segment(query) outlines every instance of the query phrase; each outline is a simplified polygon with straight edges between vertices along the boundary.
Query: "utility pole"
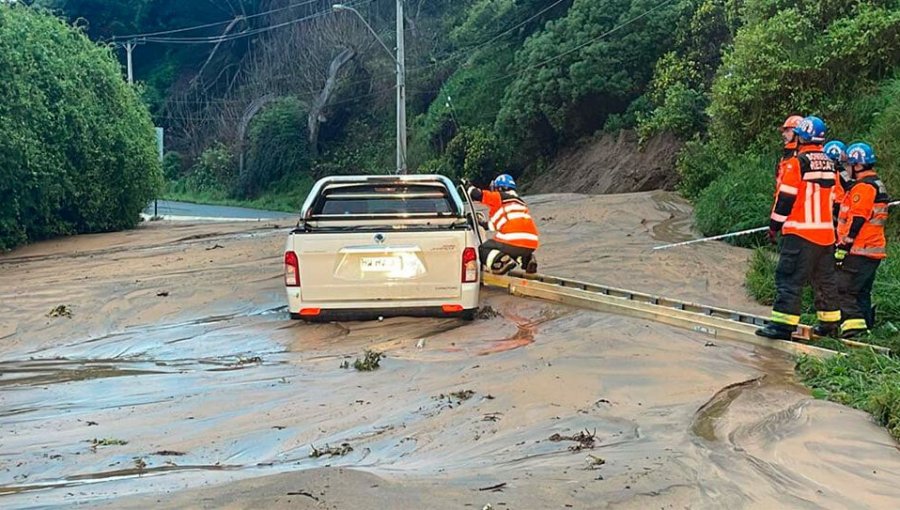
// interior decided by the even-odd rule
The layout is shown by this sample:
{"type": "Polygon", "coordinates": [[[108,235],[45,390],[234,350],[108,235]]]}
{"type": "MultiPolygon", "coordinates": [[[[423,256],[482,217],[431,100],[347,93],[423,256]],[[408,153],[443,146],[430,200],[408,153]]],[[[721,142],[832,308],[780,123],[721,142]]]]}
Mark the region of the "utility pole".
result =
{"type": "Polygon", "coordinates": [[[403,0],[397,0],[397,18],[396,22],[397,32],[397,44],[396,57],[365,19],[355,8],[341,4],[333,4],[333,11],[350,11],[360,18],[364,24],[394,61],[396,66],[397,110],[397,128],[396,132],[397,142],[396,146],[397,158],[397,174],[406,174],[408,169],[407,164],[407,136],[406,113],[406,81],[404,27],[403,0]]]}
{"type": "Polygon", "coordinates": [[[124,45],[126,51],[127,59],[127,79],[129,84],[133,84],[133,76],[132,57],[132,53],[135,46],[135,42],[133,41],[127,41],[124,45]]]}
{"type": "Polygon", "coordinates": [[[398,174],[407,174],[408,170],[407,163],[407,135],[406,112],[406,88],[405,47],[404,19],[403,0],[397,0],[396,22],[397,58],[396,56],[397,70],[397,161],[398,174]]]}

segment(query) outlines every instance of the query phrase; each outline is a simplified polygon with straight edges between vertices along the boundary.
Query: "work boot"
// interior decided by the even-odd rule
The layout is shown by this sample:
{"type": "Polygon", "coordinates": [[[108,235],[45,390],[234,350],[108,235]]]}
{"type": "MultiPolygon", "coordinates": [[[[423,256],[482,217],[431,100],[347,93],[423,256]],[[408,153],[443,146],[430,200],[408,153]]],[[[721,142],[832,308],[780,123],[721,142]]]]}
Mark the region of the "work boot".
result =
{"type": "Polygon", "coordinates": [[[812,332],[815,336],[822,337],[826,337],[837,338],[839,335],[839,324],[836,322],[823,322],[818,324],[812,328],[812,332]]]}
{"type": "Polygon", "coordinates": [[[513,258],[506,254],[503,254],[495,260],[491,267],[491,271],[493,274],[504,275],[506,274],[517,266],[516,262],[513,258]]]}
{"type": "Polygon", "coordinates": [[[793,327],[776,323],[770,323],[762,328],[756,330],[755,335],[763,337],[773,339],[790,340],[795,330],[793,327]]]}
{"type": "Polygon", "coordinates": [[[858,338],[868,333],[868,329],[857,328],[857,329],[842,330],[840,333],[840,337],[844,339],[849,339],[858,338]]]}
{"type": "Polygon", "coordinates": [[[533,274],[537,273],[538,268],[536,259],[532,254],[525,265],[525,272],[528,274],[533,274]]]}

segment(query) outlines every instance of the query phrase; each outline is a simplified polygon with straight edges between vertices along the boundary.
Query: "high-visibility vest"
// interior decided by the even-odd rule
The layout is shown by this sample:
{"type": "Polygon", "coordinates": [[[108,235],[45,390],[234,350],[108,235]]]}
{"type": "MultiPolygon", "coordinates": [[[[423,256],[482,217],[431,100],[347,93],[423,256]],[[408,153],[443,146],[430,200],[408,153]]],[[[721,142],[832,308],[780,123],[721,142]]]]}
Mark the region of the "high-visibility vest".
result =
{"type": "Polygon", "coordinates": [[[857,175],[858,179],[847,192],[841,205],[838,223],[838,244],[853,245],[849,253],[875,259],[886,259],[886,241],[884,228],[887,221],[890,200],[885,186],[874,171],[865,171],[857,175]],[[855,218],[862,218],[864,222],[862,227],[854,238],[851,229],[855,218]]]}
{"type": "Polygon", "coordinates": [[[773,210],[772,219],[783,223],[782,234],[787,235],[796,235],[818,245],[827,246],[835,244],[836,236],[833,221],[833,190],[836,180],[836,174],[833,161],[822,151],[822,146],[818,144],[808,144],[800,147],[796,156],[789,159],[785,162],[778,193],[796,198],[789,214],[781,215],[773,210]]]}
{"type": "Polygon", "coordinates": [[[489,229],[495,232],[494,239],[499,242],[518,247],[535,250],[539,245],[539,233],[528,207],[514,192],[507,192],[483,191],[481,202],[489,207],[489,229]]]}

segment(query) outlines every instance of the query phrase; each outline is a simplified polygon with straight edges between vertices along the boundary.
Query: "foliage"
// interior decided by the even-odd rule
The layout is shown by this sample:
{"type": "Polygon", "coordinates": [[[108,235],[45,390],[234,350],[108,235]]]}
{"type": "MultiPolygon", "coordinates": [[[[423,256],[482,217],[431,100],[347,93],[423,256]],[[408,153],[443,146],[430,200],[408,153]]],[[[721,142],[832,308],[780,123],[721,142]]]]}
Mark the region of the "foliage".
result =
{"type": "Polygon", "coordinates": [[[745,287],[752,298],[761,304],[771,306],[774,302],[776,295],[776,291],[774,282],[775,274],[775,269],[777,265],[777,255],[773,250],[764,247],[760,247],[753,251],[746,277],[745,287]]]}
{"type": "Polygon", "coordinates": [[[270,185],[269,189],[264,190],[258,198],[248,199],[235,199],[225,189],[213,189],[205,191],[198,191],[188,187],[184,179],[169,182],[162,198],[186,202],[207,204],[248,207],[264,210],[290,212],[295,212],[299,211],[313,183],[308,177],[295,178],[287,177],[270,185]]]}
{"type": "Polygon", "coordinates": [[[807,356],[801,357],[797,363],[797,371],[805,383],[811,387],[814,395],[870,412],[880,424],[884,425],[895,438],[900,439],[900,360],[875,353],[871,350],[857,349],[844,356],[835,356],[825,360],[807,356]]]}
{"type": "Polygon", "coordinates": [[[822,12],[813,3],[803,3],[797,7],[780,10],[771,17],[741,28],[735,38],[733,50],[726,54],[714,81],[709,112],[713,118],[711,129],[723,142],[738,145],[768,132],[790,112],[816,113],[827,118],[842,106],[842,99],[849,97],[870,80],[883,77],[886,71],[900,62],[900,9],[861,1],[848,17],[831,19],[832,11],[822,12]]]}
{"type": "Polygon", "coordinates": [[[457,178],[465,178],[476,183],[486,183],[499,173],[508,172],[504,165],[504,152],[498,139],[486,128],[463,129],[448,145],[445,157],[452,172],[449,176],[457,178]]]}
{"type": "Polygon", "coordinates": [[[0,82],[0,197],[0,249],[7,249],[24,242],[68,234],[116,230],[135,226],[144,207],[156,194],[161,184],[161,174],[152,122],[135,89],[123,83],[117,64],[108,49],[93,44],[79,32],[44,12],[23,6],[0,5],[0,69],[4,69],[0,82]]]}
{"type": "Polygon", "coordinates": [[[679,15],[689,5],[685,1],[662,4],[648,0],[575,0],[565,17],[548,23],[543,31],[528,39],[516,56],[515,67],[520,71],[506,92],[497,122],[498,134],[518,146],[521,157],[528,158],[542,154],[552,154],[559,141],[589,134],[603,126],[609,115],[623,112],[650,80],[653,65],[672,42],[672,26],[679,15]],[[654,7],[653,16],[638,17],[654,7]],[[618,29],[614,37],[607,36],[614,29],[618,29]]]}
{"type": "Polygon", "coordinates": [[[683,84],[677,83],[666,90],[661,105],[653,110],[648,119],[640,124],[639,132],[642,139],[646,139],[654,134],[664,132],[670,132],[682,138],[689,138],[694,134],[703,131],[706,123],[705,111],[707,104],[707,97],[703,92],[690,88],[683,84]]]}
{"type": "Polygon", "coordinates": [[[245,167],[238,179],[235,195],[243,197],[253,197],[272,183],[288,175],[300,176],[308,174],[310,169],[310,156],[308,146],[307,115],[301,102],[295,98],[287,97],[271,103],[254,117],[250,125],[245,167]]]}
{"type": "Polygon", "coordinates": [[[232,189],[236,178],[237,168],[235,157],[224,144],[218,143],[204,150],[189,172],[185,180],[186,188],[200,193],[232,189]]]}
{"type": "MultiPolygon", "coordinates": [[[[738,155],[732,155],[722,162],[721,175],[708,187],[701,192],[696,200],[695,217],[696,226],[702,234],[710,236],[759,227],[768,216],[774,192],[773,171],[774,164],[771,158],[749,152],[738,155]]],[[[744,245],[752,245],[759,240],[749,236],[744,236],[735,240],[744,245]]]]}

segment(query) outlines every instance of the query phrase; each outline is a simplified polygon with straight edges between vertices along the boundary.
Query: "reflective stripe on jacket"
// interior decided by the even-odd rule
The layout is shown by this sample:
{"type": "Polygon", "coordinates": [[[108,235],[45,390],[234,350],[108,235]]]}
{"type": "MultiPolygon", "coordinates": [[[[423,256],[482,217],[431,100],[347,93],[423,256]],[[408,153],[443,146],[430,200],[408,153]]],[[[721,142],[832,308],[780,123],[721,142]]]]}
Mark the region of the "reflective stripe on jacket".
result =
{"type": "Polygon", "coordinates": [[[539,234],[535,223],[526,204],[513,192],[482,191],[481,202],[489,207],[489,229],[496,232],[494,237],[496,241],[523,248],[535,250],[539,245],[539,234]]]}
{"type": "Polygon", "coordinates": [[[865,171],[857,175],[858,179],[847,192],[841,205],[838,223],[838,244],[851,245],[850,253],[874,259],[886,259],[886,241],[884,227],[887,221],[890,198],[883,183],[874,171],[865,171]],[[853,228],[854,221],[861,223],[861,227],[853,228]]]}
{"type": "Polygon", "coordinates": [[[796,235],[818,245],[826,246],[834,244],[836,239],[833,220],[833,191],[836,181],[836,174],[834,164],[822,150],[822,146],[818,144],[801,145],[796,156],[785,161],[778,191],[778,197],[771,215],[772,222],[783,225],[782,232],[786,235],[796,235]]]}

